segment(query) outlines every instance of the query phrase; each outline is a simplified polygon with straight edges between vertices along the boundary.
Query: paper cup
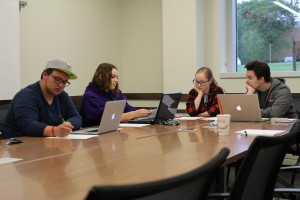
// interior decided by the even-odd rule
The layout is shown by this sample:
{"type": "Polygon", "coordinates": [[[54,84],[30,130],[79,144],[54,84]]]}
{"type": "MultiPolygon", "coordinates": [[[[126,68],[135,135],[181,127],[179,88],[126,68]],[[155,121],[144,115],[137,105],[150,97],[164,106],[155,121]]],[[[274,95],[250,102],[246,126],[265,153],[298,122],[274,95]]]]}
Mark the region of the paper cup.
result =
{"type": "Polygon", "coordinates": [[[217,114],[218,130],[218,134],[221,135],[229,135],[230,124],[230,120],[231,116],[230,114],[219,114],[218,116],[217,114]]]}

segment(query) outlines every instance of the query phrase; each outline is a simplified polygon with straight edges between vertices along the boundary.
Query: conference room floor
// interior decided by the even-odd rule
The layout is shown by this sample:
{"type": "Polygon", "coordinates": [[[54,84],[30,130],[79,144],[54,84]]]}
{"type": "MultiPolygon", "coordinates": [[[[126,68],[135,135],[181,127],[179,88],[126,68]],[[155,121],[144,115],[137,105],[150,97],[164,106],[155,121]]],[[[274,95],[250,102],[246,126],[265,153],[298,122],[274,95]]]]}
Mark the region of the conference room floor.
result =
{"type": "Polygon", "coordinates": [[[0,147],[1,152],[0,159],[11,158],[21,158],[18,161],[0,164],[1,177],[0,188],[1,196],[7,199],[84,199],[90,188],[95,185],[120,184],[140,183],[174,176],[193,169],[209,160],[219,152],[221,148],[226,147],[230,148],[230,153],[224,164],[225,165],[245,156],[248,148],[255,136],[250,135],[246,136],[235,132],[244,129],[275,130],[283,130],[286,134],[294,124],[272,124],[268,122],[258,123],[234,122],[230,123],[230,134],[225,136],[219,136],[216,128],[206,128],[207,124],[212,121],[198,120],[183,121],[177,126],[155,125],[140,127],[126,127],[116,131],[104,134],[88,139],[37,138],[31,137],[22,137],[23,144],[6,145],[6,140],[2,140],[0,147]],[[192,130],[185,130],[187,127],[192,130]]]}

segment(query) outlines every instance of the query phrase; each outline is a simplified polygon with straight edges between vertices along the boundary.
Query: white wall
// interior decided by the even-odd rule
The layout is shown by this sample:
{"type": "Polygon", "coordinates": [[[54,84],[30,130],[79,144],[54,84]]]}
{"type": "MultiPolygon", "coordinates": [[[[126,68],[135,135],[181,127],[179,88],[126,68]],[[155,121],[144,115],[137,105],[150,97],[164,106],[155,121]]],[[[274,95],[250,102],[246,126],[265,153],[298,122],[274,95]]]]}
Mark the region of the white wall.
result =
{"type": "Polygon", "coordinates": [[[74,67],[73,71],[78,75],[78,79],[70,82],[72,84],[65,89],[71,95],[82,95],[86,86],[91,79],[98,65],[103,62],[111,62],[117,66],[121,66],[122,60],[122,50],[121,46],[122,40],[121,35],[122,31],[121,16],[121,5],[120,0],[27,0],[28,4],[20,13],[21,62],[21,83],[22,87],[39,80],[41,73],[49,59],[59,57],[67,59],[74,67]]]}
{"type": "Polygon", "coordinates": [[[123,70],[122,85],[119,85],[123,92],[134,92],[141,93],[146,92],[153,93],[162,92],[163,80],[163,65],[162,40],[163,42],[162,33],[162,7],[161,0],[121,0],[122,4],[122,66],[123,70]]]}
{"type": "Polygon", "coordinates": [[[190,0],[186,1],[180,0],[162,0],[163,6],[163,53],[164,75],[163,82],[164,80],[163,88],[164,92],[182,91],[183,93],[187,93],[192,87],[192,80],[194,77],[197,65],[197,39],[196,32],[197,34],[196,8],[196,0],[190,0]]]}
{"type": "Polygon", "coordinates": [[[12,99],[16,92],[20,91],[20,51],[19,28],[19,0],[0,0],[0,99],[3,100],[8,99],[12,99]]]}
{"type": "Polygon", "coordinates": [[[71,95],[82,95],[86,86],[91,79],[94,72],[98,65],[103,62],[109,62],[117,66],[119,70],[120,80],[120,86],[123,92],[162,92],[162,21],[161,0],[58,0],[28,0],[28,5],[24,8],[20,14],[21,44],[21,85],[24,87],[38,79],[43,68],[48,60],[55,57],[61,57],[67,59],[71,64],[75,66],[74,71],[80,77],[76,80],[71,82],[71,84],[66,90],[71,95]]]}
{"type": "Polygon", "coordinates": [[[226,6],[226,2],[223,0],[214,0],[210,1],[206,1],[206,27],[205,25],[206,33],[206,52],[207,52],[206,56],[207,66],[213,69],[215,79],[216,79],[220,86],[224,88],[226,92],[233,93],[240,93],[245,91],[245,84],[244,79],[220,79],[220,75],[221,69],[225,70],[226,56],[227,51],[231,41],[228,41],[228,38],[232,38],[227,36],[226,27],[230,24],[225,20],[227,19],[226,15],[227,13],[226,6]]]}

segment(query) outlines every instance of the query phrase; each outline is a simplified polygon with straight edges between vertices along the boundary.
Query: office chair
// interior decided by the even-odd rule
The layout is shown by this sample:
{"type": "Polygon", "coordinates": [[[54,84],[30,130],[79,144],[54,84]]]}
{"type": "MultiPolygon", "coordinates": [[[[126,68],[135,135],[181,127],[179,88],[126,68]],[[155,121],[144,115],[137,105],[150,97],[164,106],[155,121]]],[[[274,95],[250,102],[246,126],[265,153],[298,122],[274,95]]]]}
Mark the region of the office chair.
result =
{"type": "MultiPolygon", "coordinates": [[[[297,160],[295,164],[294,165],[282,166],[280,169],[279,175],[277,181],[276,188],[275,189],[275,193],[282,198],[294,199],[298,199],[299,197],[300,190],[299,188],[295,188],[295,184],[296,176],[300,171],[300,147],[299,145],[300,141],[299,120],[298,118],[296,134],[294,141],[293,139],[292,141],[292,145],[289,145],[286,154],[292,154],[293,156],[297,156],[297,160]],[[290,175],[290,179],[288,176],[286,175],[290,175]],[[296,195],[298,192],[298,198],[296,195]],[[282,175],[285,174],[284,176],[282,175]],[[280,187],[282,188],[277,188],[280,187]]],[[[297,110],[298,117],[299,119],[300,116],[299,109],[295,109],[297,110]]]]}
{"type": "Polygon", "coordinates": [[[203,165],[193,170],[183,174],[173,177],[161,180],[150,182],[138,184],[127,185],[105,186],[94,186],[89,192],[85,200],[126,200],[130,199],[145,200],[167,200],[165,199],[180,200],[184,199],[187,200],[194,200],[205,199],[209,191],[211,185],[217,172],[221,165],[229,154],[229,149],[223,148],[216,156],[209,161],[203,165]]]}
{"type": "Polygon", "coordinates": [[[272,200],[276,181],[279,171],[286,153],[287,148],[291,141],[295,136],[296,132],[294,127],[290,132],[290,133],[280,136],[273,137],[259,136],[256,137],[253,142],[250,146],[247,155],[243,160],[240,167],[232,187],[229,193],[212,193],[207,196],[210,198],[215,197],[222,198],[226,197],[230,200],[272,200]]]}
{"type": "MultiPolygon", "coordinates": [[[[297,156],[297,159],[295,165],[291,166],[282,166],[280,170],[281,173],[281,171],[285,173],[285,172],[290,173],[290,179],[284,178],[279,173],[278,180],[279,185],[288,188],[293,188],[295,182],[296,176],[299,172],[300,166],[300,128],[299,124],[300,116],[300,95],[293,95],[293,103],[296,110],[298,116],[298,120],[297,124],[293,127],[293,131],[297,132],[291,142],[287,149],[287,150],[286,154],[290,154],[294,156],[297,156]]],[[[228,165],[227,170],[227,176],[226,180],[228,186],[231,166],[235,166],[234,163],[228,165]]],[[[277,78],[280,80],[285,83],[285,80],[282,78],[277,78]]]]}
{"type": "Polygon", "coordinates": [[[292,141],[291,145],[289,145],[287,150],[287,154],[290,154],[294,156],[297,156],[297,159],[295,165],[289,166],[283,166],[281,169],[281,171],[289,171],[292,173],[291,178],[290,180],[287,180],[279,176],[279,182],[285,186],[286,187],[293,187],[294,185],[295,180],[296,176],[299,171],[298,169],[300,168],[300,133],[299,126],[300,120],[299,122],[300,116],[300,96],[298,95],[293,95],[293,103],[295,108],[298,115],[298,121],[297,126],[298,124],[298,130],[294,140],[292,141]]]}
{"type": "Polygon", "coordinates": [[[0,132],[4,131],[3,130],[3,124],[6,117],[6,115],[10,105],[10,101],[9,101],[3,100],[5,101],[1,101],[0,108],[0,132]]]}
{"type": "Polygon", "coordinates": [[[296,175],[300,170],[300,166],[285,166],[287,167],[282,167],[280,168],[280,172],[282,172],[287,171],[292,173],[291,183],[290,181],[284,179],[280,174],[279,176],[276,184],[276,188],[274,190],[274,197],[279,197],[283,199],[286,199],[295,200],[300,198],[299,193],[300,195],[300,188],[296,188],[294,184],[294,180],[296,175]]]}

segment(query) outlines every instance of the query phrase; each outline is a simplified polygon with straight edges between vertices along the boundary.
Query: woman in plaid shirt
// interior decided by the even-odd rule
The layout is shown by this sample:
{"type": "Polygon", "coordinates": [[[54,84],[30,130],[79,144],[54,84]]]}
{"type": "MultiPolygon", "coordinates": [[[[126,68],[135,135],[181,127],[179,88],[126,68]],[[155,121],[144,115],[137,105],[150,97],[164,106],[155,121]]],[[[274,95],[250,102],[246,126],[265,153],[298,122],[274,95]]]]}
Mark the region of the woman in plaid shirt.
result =
{"type": "Polygon", "coordinates": [[[205,67],[201,67],[201,68],[197,70],[194,80],[193,79],[194,88],[190,90],[186,103],[186,109],[187,113],[191,116],[212,117],[213,117],[220,113],[218,104],[217,95],[218,94],[223,94],[224,92],[222,88],[218,86],[217,82],[213,79],[213,74],[210,68],[205,67]]]}

